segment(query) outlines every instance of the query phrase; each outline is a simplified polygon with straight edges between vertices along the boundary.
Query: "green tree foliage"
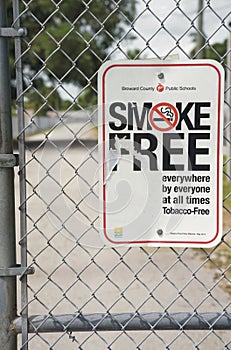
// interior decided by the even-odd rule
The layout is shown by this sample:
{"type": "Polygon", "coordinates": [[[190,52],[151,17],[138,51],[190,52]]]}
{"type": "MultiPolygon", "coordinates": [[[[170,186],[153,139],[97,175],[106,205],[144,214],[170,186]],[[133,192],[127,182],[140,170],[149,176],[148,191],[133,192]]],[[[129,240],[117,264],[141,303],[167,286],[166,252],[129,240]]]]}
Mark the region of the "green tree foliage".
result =
{"type": "MultiPolygon", "coordinates": [[[[89,106],[93,106],[97,105],[97,95],[93,85],[84,89],[84,90],[80,95],[80,96],[78,100],[79,105],[83,108],[87,108],[89,106]]],[[[139,49],[135,49],[133,50],[128,50],[126,54],[128,58],[133,59],[135,59],[139,57],[140,51],[139,49]]]]}
{"type": "MultiPolygon", "coordinates": [[[[86,92],[81,96],[82,100],[86,98],[85,105],[95,101],[96,76],[96,72],[108,54],[110,49],[118,40],[124,36],[126,29],[135,16],[136,0],[123,0],[119,1],[103,0],[94,0],[85,2],[81,0],[37,0],[28,2],[26,7],[21,1],[21,26],[26,27],[28,31],[28,35],[23,46],[23,61],[26,73],[29,77],[38,91],[43,84],[60,85],[61,81],[74,84],[79,88],[88,87],[86,92]]],[[[9,0],[9,15],[11,15],[10,2],[9,0]]]]}
{"type": "Polygon", "coordinates": [[[226,62],[227,44],[227,40],[226,38],[223,42],[219,42],[214,44],[210,47],[206,47],[205,50],[205,58],[212,59],[216,60],[223,63],[224,62],[226,62]]]}
{"type": "MultiPolygon", "coordinates": [[[[218,61],[222,63],[222,64],[226,63],[227,45],[227,39],[226,39],[222,42],[215,43],[211,45],[207,45],[203,50],[203,58],[208,59],[213,59],[218,61]]],[[[191,53],[191,57],[196,58],[197,48],[196,46],[192,51],[191,53]]]]}
{"type": "Polygon", "coordinates": [[[44,84],[40,82],[39,91],[34,89],[29,91],[25,105],[27,109],[33,109],[35,114],[38,115],[45,115],[47,111],[55,109],[56,110],[60,110],[62,106],[61,105],[61,101],[62,103],[60,96],[56,90],[52,87],[49,87],[44,84]]]}

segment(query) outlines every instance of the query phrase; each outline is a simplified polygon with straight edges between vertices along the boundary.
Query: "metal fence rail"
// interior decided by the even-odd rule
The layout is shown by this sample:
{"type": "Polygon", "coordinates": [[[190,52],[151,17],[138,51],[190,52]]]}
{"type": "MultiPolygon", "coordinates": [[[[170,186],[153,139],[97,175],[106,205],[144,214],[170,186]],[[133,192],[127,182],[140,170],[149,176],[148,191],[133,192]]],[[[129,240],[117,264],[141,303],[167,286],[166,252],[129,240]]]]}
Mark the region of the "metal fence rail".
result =
{"type": "Polygon", "coordinates": [[[20,193],[18,200],[20,209],[19,244],[21,248],[21,265],[35,268],[35,274],[30,276],[24,274],[19,283],[21,288],[20,317],[14,321],[12,328],[17,333],[21,333],[19,349],[121,349],[230,349],[231,310],[230,301],[230,229],[231,225],[230,148],[231,136],[230,112],[231,108],[230,97],[231,53],[228,45],[231,35],[229,23],[231,17],[229,1],[198,1],[168,0],[161,2],[142,0],[118,1],[20,0],[13,0],[13,28],[17,30],[25,27],[28,31],[28,36],[15,38],[16,60],[17,111],[19,119],[18,145],[19,153],[19,179],[16,184],[16,194],[20,193]],[[98,236],[98,194],[97,169],[98,165],[97,140],[96,75],[101,64],[107,59],[144,58],[159,58],[168,59],[170,55],[178,55],[181,59],[212,58],[222,63],[226,71],[224,143],[224,229],[221,244],[211,249],[169,248],[104,248],[98,236]],[[39,118],[46,115],[52,120],[48,127],[39,122],[39,118]],[[28,136],[30,130],[34,130],[34,135],[28,136]]]}
{"type": "MultiPolygon", "coordinates": [[[[214,330],[227,330],[231,328],[230,321],[230,314],[210,313],[195,314],[187,313],[162,314],[151,312],[153,313],[138,315],[139,314],[123,313],[109,315],[101,314],[79,315],[80,314],[69,315],[56,315],[55,317],[43,316],[32,316],[29,320],[30,325],[29,332],[34,334],[38,328],[40,333],[45,332],[61,332],[66,329],[71,332],[104,331],[118,331],[131,330],[129,331],[154,330],[210,330],[211,328],[214,330]]],[[[16,332],[20,333],[22,329],[21,319],[20,318],[14,322],[16,332]]]]}

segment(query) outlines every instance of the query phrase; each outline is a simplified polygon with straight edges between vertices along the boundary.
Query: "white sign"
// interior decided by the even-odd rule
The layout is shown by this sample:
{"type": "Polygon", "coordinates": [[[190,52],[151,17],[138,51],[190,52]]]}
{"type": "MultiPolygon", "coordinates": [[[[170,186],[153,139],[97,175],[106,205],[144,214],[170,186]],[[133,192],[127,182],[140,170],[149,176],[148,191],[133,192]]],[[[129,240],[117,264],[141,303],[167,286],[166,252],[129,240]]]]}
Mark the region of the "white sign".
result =
{"type": "Polygon", "coordinates": [[[184,62],[158,61],[144,60],[146,61],[109,61],[102,65],[98,76],[99,98],[99,154],[100,174],[99,178],[100,214],[100,234],[106,244],[112,246],[171,246],[210,247],[220,242],[222,230],[222,154],[223,97],[224,73],[221,65],[214,60],[197,60],[184,62]]]}

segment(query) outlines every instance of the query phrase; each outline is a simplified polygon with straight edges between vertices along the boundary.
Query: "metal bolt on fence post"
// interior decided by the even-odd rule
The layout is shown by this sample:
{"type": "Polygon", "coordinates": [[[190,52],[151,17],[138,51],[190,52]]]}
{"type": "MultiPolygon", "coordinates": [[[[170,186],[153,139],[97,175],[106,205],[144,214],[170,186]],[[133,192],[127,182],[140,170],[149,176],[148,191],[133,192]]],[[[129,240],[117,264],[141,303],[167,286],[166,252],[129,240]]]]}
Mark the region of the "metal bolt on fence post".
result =
{"type": "MultiPolygon", "coordinates": [[[[0,167],[0,268],[7,268],[16,266],[15,241],[14,199],[14,175],[13,167],[0,167]]],[[[0,39],[0,155],[8,155],[13,153],[12,140],[11,100],[10,87],[9,61],[8,42],[8,38],[2,36],[0,39]]],[[[10,330],[10,324],[15,319],[16,313],[16,280],[15,276],[0,276],[0,349],[9,350],[14,350],[17,348],[16,337],[10,330]]],[[[7,27],[7,0],[0,0],[0,28],[7,27]]]]}

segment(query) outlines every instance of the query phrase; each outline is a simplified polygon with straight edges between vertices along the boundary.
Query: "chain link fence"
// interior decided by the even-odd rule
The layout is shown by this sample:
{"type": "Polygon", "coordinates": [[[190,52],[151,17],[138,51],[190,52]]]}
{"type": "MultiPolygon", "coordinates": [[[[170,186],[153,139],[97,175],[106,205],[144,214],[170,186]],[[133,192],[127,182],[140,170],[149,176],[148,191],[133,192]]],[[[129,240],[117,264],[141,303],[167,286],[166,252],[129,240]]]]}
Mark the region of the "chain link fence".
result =
{"type": "Polygon", "coordinates": [[[23,27],[28,29],[27,37],[15,39],[16,49],[16,65],[17,105],[19,120],[19,127],[17,143],[20,155],[20,164],[18,188],[20,207],[19,242],[22,266],[35,267],[35,275],[23,275],[20,282],[21,297],[20,304],[20,318],[15,321],[15,329],[19,333],[20,349],[157,349],[231,349],[230,338],[230,247],[231,200],[230,193],[230,80],[231,68],[229,63],[230,47],[230,4],[228,0],[212,1],[167,0],[162,2],[142,0],[69,1],[65,0],[13,0],[13,24],[16,29],[23,27]],[[105,248],[98,237],[97,124],[97,89],[96,80],[97,72],[102,63],[109,59],[167,58],[172,55],[178,55],[180,59],[212,58],[218,60],[224,66],[226,73],[224,149],[224,228],[221,244],[211,249],[167,248],[105,248]]]}

